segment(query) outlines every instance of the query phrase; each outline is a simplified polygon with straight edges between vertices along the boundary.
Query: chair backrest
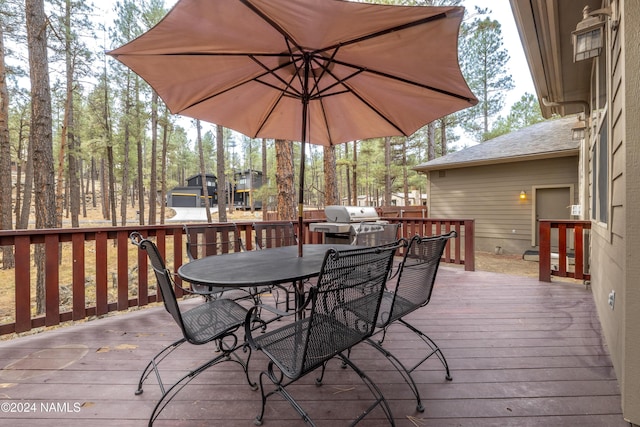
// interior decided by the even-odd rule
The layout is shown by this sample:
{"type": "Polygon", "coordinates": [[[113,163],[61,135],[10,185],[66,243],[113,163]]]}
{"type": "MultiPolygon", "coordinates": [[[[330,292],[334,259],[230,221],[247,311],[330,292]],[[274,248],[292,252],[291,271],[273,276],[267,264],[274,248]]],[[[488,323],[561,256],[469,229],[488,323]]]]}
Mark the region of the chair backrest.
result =
{"type": "Polygon", "coordinates": [[[174,283],[170,271],[166,268],[165,263],[156,245],[152,241],[145,238],[138,232],[134,232],[130,234],[130,241],[141,250],[146,251],[149,260],[156,277],[158,288],[161,293],[165,308],[172,316],[182,331],[184,336],[187,337],[187,335],[181,313],[178,304],[174,290],[174,283]]]}
{"type": "MultiPolygon", "coordinates": [[[[375,227],[382,227],[382,232],[366,233],[359,233],[357,232],[351,244],[361,246],[377,246],[396,242],[400,238],[398,237],[399,231],[400,223],[386,223],[388,224],[375,223],[375,227]]],[[[357,225],[357,230],[361,227],[365,229],[368,225],[367,221],[357,225]]]]}
{"type": "Polygon", "coordinates": [[[410,240],[400,267],[389,314],[381,313],[384,317],[384,323],[388,324],[425,305],[429,302],[442,255],[448,240],[458,235],[453,231],[444,235],[425,237],[415,236],[410,240]]]}
{"type": "Polygon", "coordinates": [[[212,255],[218,255],[236,252],[244,251],[244,246],[237,225],[233,223],[226,223],[222,224],[199,224],[183,225],[184,232],[186,237],[186,252],[190,261],[212,255]]]}
{"type": "Polygon", "coordinates": [[[292,222],[277,223],[261,222],[253,223],[253,229],[255,233],[255,240],[258,249],[272,248],[286,246],[292,246],[297,244],[297,239],[292,222]]]}
{"type": "Polygon", "coordinates": [[[385,282],[398,244],[384,245],[386,246],[339,251],[332,249],[327,252],[317,283],[310,291],[311,309],[308,319],[307,339],[301,375],[308,372],[332,357],[350,348],[373,334],[385,282]]]}

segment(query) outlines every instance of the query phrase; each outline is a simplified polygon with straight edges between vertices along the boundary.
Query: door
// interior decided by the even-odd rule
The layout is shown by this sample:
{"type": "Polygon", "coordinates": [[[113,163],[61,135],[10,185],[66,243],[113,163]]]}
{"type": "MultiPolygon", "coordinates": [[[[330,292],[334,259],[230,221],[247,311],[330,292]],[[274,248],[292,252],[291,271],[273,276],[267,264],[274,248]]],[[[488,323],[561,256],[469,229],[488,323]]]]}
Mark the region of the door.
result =
{"type": "MultiPolygon", "coordinates": [[[[560,187],[558,188],[537,188],[535,196],[536,204],[535,245],[539,247],[539,219],[571,219],[570,213],[571,210],[570,187],[560,187]]],[[[551,249],[557,251],[558,247],[558,238],[557,229],[551,229],[551,249]]]]}

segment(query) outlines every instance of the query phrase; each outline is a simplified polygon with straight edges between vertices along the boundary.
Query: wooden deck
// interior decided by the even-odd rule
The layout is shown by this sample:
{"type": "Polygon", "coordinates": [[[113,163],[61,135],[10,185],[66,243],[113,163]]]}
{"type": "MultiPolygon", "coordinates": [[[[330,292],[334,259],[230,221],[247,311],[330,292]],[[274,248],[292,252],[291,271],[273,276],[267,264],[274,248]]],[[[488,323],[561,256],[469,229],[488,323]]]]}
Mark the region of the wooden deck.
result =
{"type": "MultiPolygon", "coordinates": [[[[389,401],[397,426],[598,426],[629,426],[622,418],[619,388],[601,331],[590,291],[581,285],[566,282],[540,283],[536,279],[441,267],[431,304],[411,316],[443,349],[451,367],[453,381],[447,382],[440,362],[429,359],[414,375],[424,399],[425,413],[416,413],[414,399],[405,383],[384,357],[363,344],[355,349],[351,358],[376,381],[389,401]]],[[[134,396],[138,376],[154,352],[179,337],[179,331],[163,308],[155,307],[0,342],[0,424],[16,426],[145,426],[160,391],[152,380],[141,396],[134,396]]],[[[206,371],[184,389],[164,411],[155,425],[188,426],[251,426],[260,406],[259,392],[249,390],[237,365],[223,363],[206,371]]],[[[290,390],[319,426],[347,425],[369,401],[370,394],[351,370],[342,370],[337,360],[330,365],[322,387],[316,387],[311,376],[290,390]]],[[[214,347],[186,345],[165,362],[166,376],[177,375],[210,355],[214,347]]],[[[415,359],[421,348],[419,340],[399,326],[393,326],[384,344],[403,360],[415,359]]],[[[297,413],[278,396],[268,401],[264,425],[278,427],[303,425],[297,413]]],[[[375,411],[362,422],[363,426],[388,425],[380,409],[375,411]]],[[[250,364],[253,379],[266,365],[264,356],[255,353],[250,364]]]]}

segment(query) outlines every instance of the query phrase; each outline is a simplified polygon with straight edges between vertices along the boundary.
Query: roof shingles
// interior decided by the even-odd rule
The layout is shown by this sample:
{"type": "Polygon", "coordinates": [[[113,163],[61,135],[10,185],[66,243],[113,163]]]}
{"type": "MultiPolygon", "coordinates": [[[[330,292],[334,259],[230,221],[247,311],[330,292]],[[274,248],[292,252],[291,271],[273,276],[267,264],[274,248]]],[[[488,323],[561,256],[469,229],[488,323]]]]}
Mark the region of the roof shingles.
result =
{"type": "Polygon", "coordinates": [[[423,172],[433,170],[471,166],[482,164],[500,163],[522,161],[545,157],[561,157],[571,155],[578,155],[579,141],[572,140],[571,127],[577,120],[575,116],[571,116],[558,119],[548,120],[495,138],[485,142],[481,143],[418,165],[414,169],[423,172]]]}

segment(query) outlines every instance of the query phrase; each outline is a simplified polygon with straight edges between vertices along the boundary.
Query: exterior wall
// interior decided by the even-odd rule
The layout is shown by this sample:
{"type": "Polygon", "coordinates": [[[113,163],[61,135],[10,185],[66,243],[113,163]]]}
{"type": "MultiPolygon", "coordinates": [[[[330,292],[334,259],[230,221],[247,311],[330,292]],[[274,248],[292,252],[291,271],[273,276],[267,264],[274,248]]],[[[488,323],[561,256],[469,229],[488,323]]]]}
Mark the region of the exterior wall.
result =
{"type": "Polygon", "coordinates": [[[640,2],[633,0],[626,0],[622,2],[623,18],[619,37],[620,55],[619,73],[614,73],[614,76],[621,76],[619,95],[622,99],[613,104],[621,108],[620,120],[616,124],[616,135],[620,134],[623,144],[621,148],[625,153],[624,166],[624,198],[625,204],[622,215],[622,225],[624,252],[623,270],[624,296],[621,306],[624,318],[624,340],[621,354],[623,370],[621,382],[624,417],[640,426],[640,268],[638,256],[640,246],[640,196],[639,186],[640,180],[640,107],[639,101],[640,93],[640,74],[637,69],[640,62],[640,33],[637,28],[640,23],[640,2]]]}
{"type": "Polygon", "coordinates": [[[638,101],[640,94],[640,75],[637,68],[640,63],[640,33],[637,28],[640,23],[640,2],[633,0],[621,0],[619,4],[621,20],[619,30],[613,34],[611,48],[608,53],[610,64],[608,75],[608,110],[610,117],[610,219],[607,226],[594,222],[592,230],[592,289],[602,328],[621,387],[624,418],[635,424],[640,424],[640,265],[638,258],[640,243],[640,145],[640,107],[638,101]],[[615,290],[615,305],[612,309],[608,303],[608,295],[615,290]]]}
{"type": "Polygon", "coordinates": [[[466,218],[475,219],[475,233],[476,250],[493,252],[497,245],[501,247],[502,253],[511,254],[523,254],[526,250],[531,249],[532,233],[533,191],[534,187],[573,186],[573,203],[578,203],[578,156],[488,165],[428,172],[428,201],[429,217],[438,218],[466,218]],[[518,198],[522,190],[526,191],[527,199],[522,201],[518,198]]]}
{"type": "Polygon", "coordinates": [[[625,77],[623,96],[624,114],[623,118],[626,159],[625,160],[626,183],[625,190],[626,197],[625,256],[625,270],[624,274],[625,294],[623,305],[625,320],[625,343],[623,356],[624,366],[622,392],[624,416],[634,423],[640,425],[640,281],[640,264],[637,259],[640,248],[640,195],[639,187],[640,179],[640,109],[640,74],[637,69],[640,62],[640,34],[638,30],[640,22],[640,2],[632,0],[624,0],[623,5],[624,15],[622,33],[624,47],[622,73],[625,77]]]}

